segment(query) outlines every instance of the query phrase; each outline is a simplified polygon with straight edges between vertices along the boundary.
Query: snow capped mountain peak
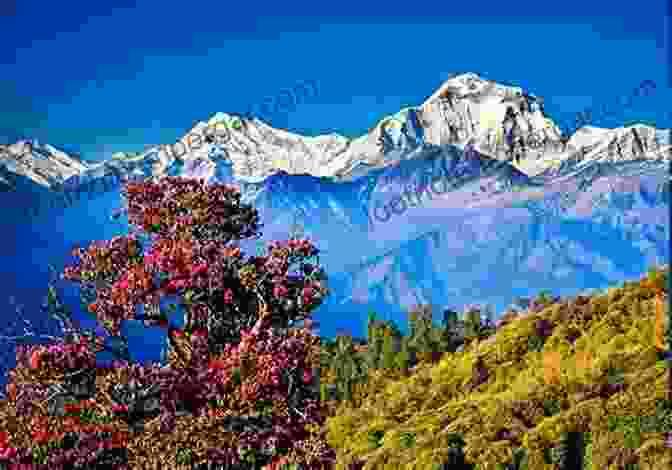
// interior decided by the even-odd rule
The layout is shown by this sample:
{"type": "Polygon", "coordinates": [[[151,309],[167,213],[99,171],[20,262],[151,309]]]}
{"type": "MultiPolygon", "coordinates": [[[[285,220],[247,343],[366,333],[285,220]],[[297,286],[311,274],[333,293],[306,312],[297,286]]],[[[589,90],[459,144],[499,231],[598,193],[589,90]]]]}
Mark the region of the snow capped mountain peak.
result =
{"type": "Polygon", "coordinates": [[[670,160],[672,156],[672,145],[670,145],[670,132],[657,130],[649,126],[639,124],[631,126],[612,129],[607,129],[587,126],[580,129],[567,141],[567,149],[557,168],[556,173],[569,174],[583,171],[590,166],[611,164],[612,165],[628,162],[638,162],[642,168],[670,160]]]}
{"type": "MultiPolygon", "coordinates": [[[[71,176],[86,170],[89,166],[80,160],[48,144],[42,144],[35,140],[21,140],[13,144],[0,145],[0,167],[3,173],[11,179],[9,173],[28,178],[38,184],[50,188],[57,186],[71,176]]],[[[13,186],[8,178],[2,177],[4,185],[13,186]]]]}
{"type": "Polygon", "coordinates": [[[95,165],[87,165],[50,146],[35,144],[29,153],[20,153],[21,142],[0,148],[0,161],[9,172],[20,173],[40,185],[51,187],[53,183],[82,181],[114,170],[138,177],[159,177],[163,175],[180,175],[211,179],[234,180],[257,183],[279,172],[295,175],[304,174],[340,182],[351,182],[376,170],[397,165],[406,160],[424,159],[449,146],[463,149],[468,145],[480,154],[512,164],[519,170],[532,175],[596,158],[621,160],[631,158],[669,158],[669,143],[659,144],[663,138],[662,132],[646,126],[633,126],[617,129],[581,128],[567,141],[553,121],[544,114],[543,101],[519,87],[500,84],[470,72],[449,78],[422,104],[405,108],[378,121],[368,133],[354,139],[335,134],[308,137],[272,127],[254,117],[218,112],[205,121],[197,122],[191,130],[174,144],[152,147],[139,154],[117,153],[108,161],[95,165]],[[603,153],[612,151],[616,156],[604,157],[603,153]]]}
{"type": "Polygon", "coordinates": [[[329,300],[330,317],[358,311],[365,302],[377,311],[402,312],[418,302],[458,307],[476,300],[501,305],[516,296],[556,286],[596,287],[638,275],[648,264],[669,260],[670,131],[639,125],[608,129],[586,126],[567,139],[544,113],[542,100],[520,88],[492,82],[470,72],[448,79],[423,102],[377,120],[367,133],[353,140],[337,134],[307,137],[270,126],[255,117],[219,112],[196,124],[174,144],[155,146],[136,154],[119,152],[101,163],[86,163],[51,146],[27,140],[0,147],[0,179],[10,183],[18,174],[26,178],[22,183],[44,187],[39,205],[27,197],[9,197],[7,202],[31,217],[34,207],[56,207],[46,199],[61,197],[66,205],[82,200],[83,188],[97,200],[65,214],[63,226],[79,230],[82,219],[96,231],[111,228],[99,220],[89,224],[89,217],[118,209],[118,193],[99,197],[89,189],[111,174],[118,179],[182,176],[239,185],[244,203],[251,203],[260,213],[265,241],[287,238],[292,221],[302,226],[307,237],[319,241],[334,293],[329,300]]]}
{"type": "Polygon", "coordinates": [[[478,75],[472,72],[468,72],[452,77],[447,80],[423,103],[423,107],[430,103],[435,102],[449,95],[459,98],[481,96],[499,96],[504,98],[523,97],[523,90],[519,87],[508,86],[496,83],[482,78],[478,75]]]}

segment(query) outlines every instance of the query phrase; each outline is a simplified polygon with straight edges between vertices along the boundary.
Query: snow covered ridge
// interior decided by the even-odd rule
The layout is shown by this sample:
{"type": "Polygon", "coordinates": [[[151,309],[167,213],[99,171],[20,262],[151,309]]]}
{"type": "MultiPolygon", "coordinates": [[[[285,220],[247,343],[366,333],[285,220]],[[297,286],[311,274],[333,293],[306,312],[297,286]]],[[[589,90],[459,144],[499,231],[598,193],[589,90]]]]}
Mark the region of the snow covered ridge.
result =
{"type": "Polygon", "coordinates": [[[25,176],[39,185],[52,188],[72,176],[77,175],[87,170],[87,165],[83,162],[48,144],[41,144],[37,141],[22,140],[13,144],[7,145],[0,145],[0,184],[9,188],[13,187],[12,175],[25,176]]]}
{"type": "Polygon", "coordinates": [[[349,182],[379,169],[396,165],[405,160],[422,159],[449,145],[464,149],[468,145],[482,155],[509,162],[520,170],[538,173],[553,168],[566,170],[577,162],[592,159],[600,149],[611,149],[616,160],[646,158],[670,158],[669,134],[647,126],[634,126],[611,130],[583,127],[568,139],[553,121],[544,114],[543,100],[518,87],[499,84],[472,73],[465,73],[450,78],[420,105],[406,108],[377,122],[365,135],[352,139],[336,134],[308,137],[274,128],[256,117],[218,112],[206,122],[201,121],[174,144],[151,147],[138,154],[119,152],[107,161],[93,165],[84,163],[50,146],[32,143],[25,152],[25,142],[0,147],[0,163],[7,171],[23,175],[40,185],[52,188],[61,184],[75,186],[94,178],[107,176],[112,172],[121,172],[131,178],[177,175],[217,180],[257,183],[281,171],[291,175],[305,174],[338,182],[349,182]]]}

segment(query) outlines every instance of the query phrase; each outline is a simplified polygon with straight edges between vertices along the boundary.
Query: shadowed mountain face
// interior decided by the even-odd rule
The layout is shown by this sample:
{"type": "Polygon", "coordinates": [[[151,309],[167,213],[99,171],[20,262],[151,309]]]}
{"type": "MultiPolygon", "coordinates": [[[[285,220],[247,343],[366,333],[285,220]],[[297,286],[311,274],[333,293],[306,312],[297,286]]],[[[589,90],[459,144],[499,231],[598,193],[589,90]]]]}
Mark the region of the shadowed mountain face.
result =
{"type": "MultiPolygon", "coordinates": [[[[287,237],[295,222],[324,251],[319,258],[330,274],[331,297],[317,312],[323,336],[333,336],[337,328],[347,328],[356,336],[365,336],[366,314],[374,308],[382,318],[393,319],[405,330],[405,310],[419,303],[433,303],[437,322],[442,306],[461,308],[472,303],[492,303],[499,312],[516,298],[550,290],[556,295],[569,295],[639,277],[653,264],[669,263],[670,133],[643,126],[614,129],[583,128],[567,140],[544,114],[540,102],[514,87],[502,86],[468,73],[450,80],[424,103],[383,119],[368,134],[353,141],[340,136],[303,137],[272,128],[259,121],[219,113],[207,123],[200,123],[176,146],[153,147],[138,155],[117,154],[113,160],[93,165],[50,152],[56,149],[33,142],[17,167],[17,145],[0,149],[4,179],[20,182],[15,192],[5,194],[26,201],[26,180],[55,197],[74,199],[76,207],[59,211],[61,233],[52,234],[66,245],[72,240],[85,240],[95,233],[108,233],[113,223],[98,216],[96,229],[81,230],[85,209],[95,203],[95,214],[110,213],[119,205],[118,186],[107,185],[109,192],[86,201],[74,196],[98,181],[126,177],[149,178],[170,174],[240,185],[244,201],[255,204],[264,224],[262,241],[287,237]],[[203,136],[203,145],[188,145],[196,134],[203,136]]],[[[253,255],[257,242],[241,242],[253,255]]],[[[15,231],[29,230],[25,221],[15,231]]]]}
{"type": "MultiPolygon", "coordinates": [[[[414,204],[390,204],[405,186],[422,185],[423,174],[436,167],[451,168],[451,156],[408,168],[402,165],[396,173],[378,176],[369,206],[382,208],[357,224],[357,209],[352,207],[348,219],[322,205],[322,212],[306,210],[303,218],[308,233],[327,249],[324,258],[334,275],[331,283],[335,293],[323,310],[343,322],[354,312],[366,313],[372,307],[403,324],[405,318],[402,311],[418,303],[429,303],[439,307],[450,305],[461,309],[469,303],[493,303],[499,312],[517,297],[550,290],[557,295],[571,295],[587,289],[601,288],[639,276],[654,264],[670,262],[669,182],[666,163],[629,162],[570,177],[528,178],[508,166],[480,161],[481,165],[461,181],[452,173],[442,173],[433,191],[416,192],[414,204]]],[[[288,204],[285,209],[277,208],[267,220],[289,221],[285,214],[293,208],[288,204]]],[[[301,191],[297,188],[286,189],[286,193],[275,199],[289,202],[301,191]]],[[[362,335],[362,318],[355,318],[348,326],[362,335]]]]}

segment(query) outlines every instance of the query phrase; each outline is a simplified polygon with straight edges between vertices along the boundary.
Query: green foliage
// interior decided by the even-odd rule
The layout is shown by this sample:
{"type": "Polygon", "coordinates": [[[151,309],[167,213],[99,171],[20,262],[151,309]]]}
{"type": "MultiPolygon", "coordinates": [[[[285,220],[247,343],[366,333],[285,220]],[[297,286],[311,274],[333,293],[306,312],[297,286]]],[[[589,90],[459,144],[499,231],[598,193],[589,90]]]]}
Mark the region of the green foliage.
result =
{"type": "MultiPolygon", "coordinates": [[[[101,415],[93,408],[89,408],[87,407],[75,412],[73,411],[68,411],[64,414],[67,416],[77,416],[82,424],[102,424],[111,422],[114,419],[110,416],[101,415]]],[[[66,404],[76,404],[80,402],[76,400],[66,400],[66,404]]]]}
{"type": "Polygon", "coordinates": [[[390,370],[394,367],[395,357],[395,353],[393,349],[393,340],[391,331],[386,331],[384,336],[383,345],[383,358],[382,364],[383,368],[390,370]]]}
{"type": "Polygon", "coordinates": [[[423,353],[430,353],[438,350],[436,342],[436,337],[433,330],[432,323],[432,315],[431,306],[427,305],[422,305],[417,307],[409,313],[410,331],[408,347],[418,352],[423,353]]]}
{"type": "Polygon", "coordinates": [[[369,323],[369,340],[367,346],[367,352],[365,356],[365,366],[369,369],[390,369],[394,367],[395,359],[395,345],[396,340],[403,337],[401,332],[394,322],[388,321],[378,321],[373,318],[369,323]]]}
{"type": "Polygon", "coordinates": [[[328,399],[328,390],[327,385],[329,384],[324,383],[320,383],[320,398],[321,402],[326,402],[328,399]]]}
{"type": "Polygon", "coordinates": [[[249,463],[253,465],[256,463],[257,457],[257,450],[253,448],[248,448],[243,450],[242,455],[242,461],[245,462],[249,463]]]}
{"type": "Polygon", "coordinates": [[[372,310],[368,312],[367,323],[367,328],[369,341],[371,339],[372,329],[372,325],[376,320],[376,313],[372,310]]]}
{"type": "Polygon", "coordinates": [[[382,442],[385,432],[381,430],[374,430],[369,433],[369,444],[370,448],[374,449],[378,448],[382,446],[382,442]]]}
{"type": "Polygon", "coordinates": [[[232,376],[231,379],[232,383],[236,386],[240,386],[242,383],[241,371],[240,368],[234,368],[232,372],[232,376]]]}
{"type": "Polygon", "coordinates": [[[443,324],[444,328],[440,332],[440,340],[442,351],[452,353],[456,352],[457,348],[463,343],[462,338],[459,332],[458,315],[456,311],[448,309],[449,310],[444,311],[444,319],[443,324]]]}
{"type": "Polygon", "coordinates": [[[340,399],[347,401],[352,401],[352,389],[353,381],[349,378],[342,378],[340,376],[337,385],[340,399]]]}
{"type": "Polygon", "coordinates": [[[411,359],[407,341],[402,340],[401,345],[401,349],[396,355],[395,360],[395,364],[398,369],[404,373],[407,373],[410,366],[410,361],[411,359]]]}
{"type": "Polygon", "coordinates": [[[570,459],[572,455],[579,454],[585,447],[583,433],[569,432],[562,432],[558,444],[544,450],[544,456],[547,462],[555,464],[559,468],[577,468],[571,461],[570,459]]]}
{"type": "Polygon", "coordinates": [[[382,353],[382,332],[380,328],[375,328],[370,323],[369,328],[368,348],[367,353],[367,362],[370,368],[377,368],[379,365],[379,360],[382,353]]]}
{"type": "Polygon", "coordinates": [[[336,383],[340,398],[348,401],[352,400],[353,385],[365,378],[358,363],[351,337],[347,336],[337,336],[336,350],[334,351],[332,365],[336,373],[336,383]]]}
{"type": "Polygon", "coordinates": [[[261,414],[267,416],[271,416],[273,412],[273,405],[274,407],[273,401],[269,400],[259,400],[259,401],[255,403],[255,410],[261,414]]]}
{"type": "Polygon", "coordinates": [[[479,335],[481,324],[481,312],[477,309],[471,309],[465,312],[465,316],[464,324],[465,330],[465,337],[476,337],[479,335]]]}
{"type": "Polygon", "coordinates": [[[539,352],[543,349],[545,340],[544,337],[538,336],[539,335],[534,335],[529,338],[528,343],[528,347],[529,351],[538,352],[539,352]]]}
{"type": "Polygon", "coordinates": [[[418,319],[418,315],[417,311],[413,310],[409,312],[409,336],[412,338],[415,334],[415,330],[418,319]]]}
{"type": "MultiPolygon", "coordinates": [[[[667,385],[667,367],[660,367],[661,361],[651,343],[655,310],[653,301],[658,286],[665,280],[663,293],[667,292],[667,275],[656,269],[645,281],[627,283],[622,287],[573,301],[559,302],[547,292],[542,292],[534,301],[533,311],[514,319],[494,333],[494,341],[469,343],[461,353],[445,354],[438,363],[426,363],[414,369],[411,375],[392,378],[373,390],[355,407],[345,407],[327,421],[328,441],[336,445],[337,458],[366,459],[368,468],[433,468],[437,449],[463,447],[465,461],[477,468],[536,469],[567,458],[569,446],[582,446],[584,453],[583,469],[591,468],[593,459],[608,454],[610,444],[639,450],[639,458],[652,462],[666,460],[660,445],[645,440],[646,432],[643,421],[622,423],[624,433],[616,433],[617,442],[590,438],[607,433],[607,416],[648,416],[656,413],[658,426],[672,425],[672,405],[662,404],[660,393],[667,385]],[[481,386],[467,391],[475,376],[480,369],[481,386]],[[408,450],[411,434],[414,438],[411,463],[408,450]],[[553,303],[552,308],[539,309],[539,303],[553,303]],[[507,434],[495,436],[493,430],[507,430],[507,434]],[[394,433],[394,438],[382,439],[388,433],[394,433]],[[397,431],[398,423],[403,423],[403,432],[397,431]],[[539,327],[548,333],[537,335],[539,327]]],[[[400,369],[412,349],[434,348],[450,337],[451,328],[434,329],[417,310],[409,313],[409,335],[403,339],[394,364],[400,369]]],[[[476,323],[476,312],[467,312],[464,320],[476,323]]]]}
{"type": "Polygon", "coordinates": [[[402,448],[409,449],[413,448],[415,445],[416,438],[416,434],[413,432],[402,432],[400,438],[400,443],[402,448]]]}
{"type": "Polygon", "coordinates": [[[659,400],[656,404],[656,408],[655,417],[660,426],[660,432],[672,432],[672,401],[664,399],[665,400],[659,400]]]}
{"type": "Polygon", "coordinates": [[[39,465],[46,465],[48,460],[49,454],[53,449],[61,447],[61,442],[57,441],[51,441],[45,444],[33,447],[32,452],[33,463],[39,465]]]}
{"type": "Polygon", "coordinates": [[[179,465],[188,465],[192,463],[193,457],[193,453],[191,449],[186,448],[182,448],[177,450],[176,461],[179,465]]]}
{"type": "Polygon", "coordinates": [[[610,366],[607,375],[608,379],[608,383],[614,385],[619,385],[624,383],[624,372],[623,368],[619,367],[610,366]]]}
{"type": "Polygon", "coordinates": [[[544,415],[548,417],[553,416],[557,414],[561,411],[561,408],[559,403],[558,400],[543,400],[544,415]]]}
{"type": "Polygon", "coordinates": [[[447,437],[447,445],[448,447],[452,447],[459,448],[464,447],[465,443],[464,436],[460,433],[449,433],[447,437]]]}
{"type": "Polygon", "coordinates": [[[512,468],[516,470],[528,470],[527,459],[527,453],[525,449],[517,447],[513,449],[513,456],[512,460],[510,464],[498,463],[497,466],[497,470],[508,470],[512,468]]]}
{"type": "Polygon", "coordinates": [[[592,452],[593,446],[592,437],[591,433],[584,433],[584,442],[585,446],[584,455],[584,465],[582,470],[592,470],[593,467],[592,462],[592,456],[593,456],[592,452]]]}
{"type": "Polygon", "coordinates": [[[445,309],[443,316],[443,327],[448,329],[456,327],[458,322],[458,312],[454,310],[450,309],[445,309]]]}
{"type": "Polygon", "coordinates": [[[528,462],[527,453],[526,449],[522,448],[515,448],[513,455],[513,463],[515,467],[519,470],[528,470],[528,462]]]}
{"type": "Polygon", "coordinates": [[[289,464],[283,464],[280,466],[280,470],[301,470],[299,464],[293,463],[289,464]]]}

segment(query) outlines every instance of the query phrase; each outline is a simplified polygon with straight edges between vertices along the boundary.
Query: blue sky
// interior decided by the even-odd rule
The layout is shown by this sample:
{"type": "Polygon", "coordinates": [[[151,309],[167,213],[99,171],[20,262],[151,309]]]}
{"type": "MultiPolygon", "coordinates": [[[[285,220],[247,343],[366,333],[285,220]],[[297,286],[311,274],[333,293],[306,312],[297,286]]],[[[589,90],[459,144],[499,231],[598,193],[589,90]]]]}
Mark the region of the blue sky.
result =
{"type": "Polygon", "coordinates": [[[147,145],[175,142],[195,121],[206,119],[217,111],[242,112],[302,80],[318,80],[320,95],[273,119],[273,125],[313,134],[334,131],[354,136],[369,129],[381,116],[423,101],[454,71],[476,71],[486,78],[522,87],[546,99],[546,108],[553,116],[570,115],[587,107],[605,103],[615,109],[644,79],[653,80],[658,86],[655,97],[638,100],[632,110],[622,110],[622,120],[650,119],[660,127],[671,126],[663,105],[670,102],[669,84],[669,14],[662,0],[651,0],[645,8],[619,8],[612,2],[508,3],[474,5],[470,2],[414,2],[399,4],[281,2],[277,3],[218,2],[208,5],[144,1],[137,7],[131,2],[21,2],[12,13],[4,6],[0,47],[0,142],[26,136],[80,151],[86,158],[99,159],[115,151],[140,150],[147,145]]]}
{"type": "MultiPolygon", "coordinates": [[[[365,132],[383,116],[422,102],[454,72],[473,71],[488,79],[519,86],[545,99],[546,109],[555,119],[569,119],[584,108],[606,105],[618,116],[606,125],[644,119],[662,128],[671,127],[669,14],[663,0],[648,0],[644,9],[630,4],[627,9],[602,1],[490,3],[418,2],[371,4],[367,2],[233,2],[199,3],[143,1],[139,8],[132,2],[20,2],[12,12],[8,1],[0,2],[0,143],[27,136],[65,148],[75,148],[88,159],[108,158],[115,151],[138,151],[149,145],[173,143],[198,120],[205,120],[218,111],[242,113],[302,81],[317,80],[320,94],[286,113],[273,116],[272,125],[309,134],[337,132],[352,136],[365,132]],[[655,95],[634,101],[631,110],[620,105],[644,79],[657,83],[655,95]]],[[[90,223],[91,232],[50,227],[64,237],[35,232],[34,237],[15,236],[17,244],[4,250],[6,257],[20,245],[37,261],[54,255],[69,237],[102,238],[90,223]]],[[[38,296],[25,294],[37,273],[18,273],[19,266],[10,261],[0,268],[3,277],[11,280],[22,302],[38,296]]],[[[89,204],[89,217],[103,208],[89,204]]]]}

